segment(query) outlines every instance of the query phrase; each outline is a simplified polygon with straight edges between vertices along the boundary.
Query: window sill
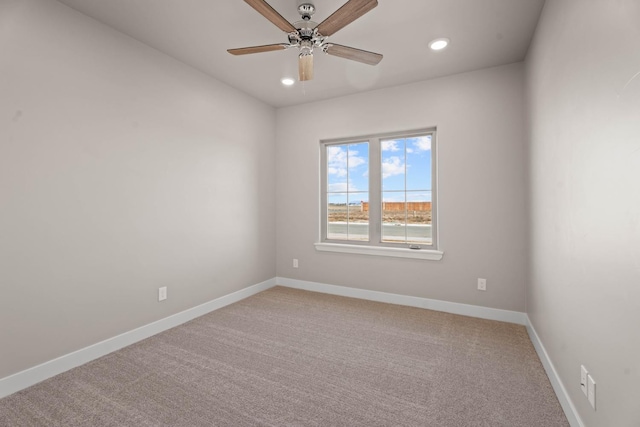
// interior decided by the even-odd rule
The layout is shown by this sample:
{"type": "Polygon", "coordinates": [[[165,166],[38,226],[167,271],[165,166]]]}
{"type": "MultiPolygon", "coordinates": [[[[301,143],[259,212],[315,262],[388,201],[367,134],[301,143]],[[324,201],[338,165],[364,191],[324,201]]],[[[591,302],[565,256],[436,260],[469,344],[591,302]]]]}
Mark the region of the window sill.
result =
{"type": "Polygon", "coordinates": [[[333,243],[314,243],[315,247],[317,251],[346,253],[379,256],[405,258],[431,260],[441,260],[444,254],[442,251],[421,249],[417,250],[405,248],[386,247],[378,246],[377,247],[369,246],[354,245],[333,243]]]}

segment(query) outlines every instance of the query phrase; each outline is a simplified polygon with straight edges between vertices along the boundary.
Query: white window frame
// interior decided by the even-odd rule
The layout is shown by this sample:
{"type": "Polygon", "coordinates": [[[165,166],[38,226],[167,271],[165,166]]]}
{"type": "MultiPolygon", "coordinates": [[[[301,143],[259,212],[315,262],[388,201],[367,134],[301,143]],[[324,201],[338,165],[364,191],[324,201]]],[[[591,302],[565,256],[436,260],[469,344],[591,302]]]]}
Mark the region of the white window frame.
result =
{"type": "Polygon", "coordinates": [[[439,249],[437,195],[437,136],[436,127],[425,129],[361,136],[350,138],[320,140],[321,179],[320,192],[321,199],[320,226],[320,235],[319,242],[315,244],[315,248],[319,251],[419,259],[432,260],[441,260],[444,253],[439,249]],[[382,226],[382,171],[381,140],[396,138],[406,138],[431,135],[432,197],[432,245],[419,245],[403,243],[383,242],[381,238],[382,226]],[[368,142],[369,149],[369,241],[352,241],[327,239],[327,187],[328,183],[327,172],[327,148],[336,145],[341,145],[368,142]]]}

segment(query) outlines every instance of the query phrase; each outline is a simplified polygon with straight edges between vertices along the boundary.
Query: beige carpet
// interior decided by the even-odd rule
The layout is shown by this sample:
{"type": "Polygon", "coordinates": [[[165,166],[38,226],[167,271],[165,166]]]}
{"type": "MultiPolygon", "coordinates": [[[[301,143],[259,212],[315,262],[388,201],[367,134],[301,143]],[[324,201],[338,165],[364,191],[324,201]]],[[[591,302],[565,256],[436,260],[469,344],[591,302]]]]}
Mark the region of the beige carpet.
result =
{"type": "Polygon", "coordinates": [[[0,400],[0,426],[263,426],[568,426],[567,421],[523,326],[431,311],[276,287],[109,355],[0,400]]]}

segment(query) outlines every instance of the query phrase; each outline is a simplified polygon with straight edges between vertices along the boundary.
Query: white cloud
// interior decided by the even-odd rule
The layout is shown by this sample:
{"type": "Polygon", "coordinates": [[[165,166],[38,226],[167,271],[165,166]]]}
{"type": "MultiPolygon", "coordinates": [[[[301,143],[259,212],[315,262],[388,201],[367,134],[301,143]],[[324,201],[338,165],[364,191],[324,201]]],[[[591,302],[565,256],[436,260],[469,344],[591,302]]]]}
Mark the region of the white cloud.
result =
{"type": "Polygon", "coordinates": [[[353,150],[349,150],[349,158],[348,165],[349,163],[349,168],[355,168],[361,165],[366,163],[366,159],[363,157],[358,156],[358,151],[353,150]]]}
{"type": "Polygon", "coordinates": [[[405,166],[399,157],[393,156],[386,159],[382,162],[382,171],[383,179],[391,176],[403,174],[405,173],[405,166]]]}
{"type": "Polygon", "coordinates": [[[398,146],[398,141],[394,140],[385,140],[381,141],[381,147],[382,151],[390,151],[395,152],[401,150],[398,146]]]}
{"type": "Polygon", "coordinates": [[[357,187],[349,179],[349,182],[336,182],[327,186],[327,191],[330,193],[342,193],[359,191],[361,190],[357,187]]]}
{"type": "Polygon", "coordinates": [[[346,150],[339,146],[328,146],[327,149],[327,158],[328,168],[335,172],[340,169],[346,169],[347,161],[347,155],[346,150]]]}
{"type": "Polygon", "coordinates": [[[327,170],[327,171],[329,175],[336,175],[339,177],[343,177],[347,175],[347,172],[345,168],[341,168],[329,167],[327,170]]]}
{"type": "Polygon", "coordinates": [[[329,184],[328,187],[328,192],[346,192],[348,186],[346,182],[342,183],[337,183],[329,184]]]}
{"type": "Polygon", "coordinates": [[[358,156],[358,151],[354,150],[349,150],[347,155],[347,150],[342,146],[329,146],[327,149],[327,171],[329,175],[334,175],[342,177],[347,175],[347,164],[350,170],[364,164],[368,161],[365,157],[358,156]]]}
{"type": "Polygon", "coordinates": [[[423,137],[416,138],[416,142],[413,142],[413,146],[419,151],[427,151],[431,150],[431,137],[429,136],[421,136],[423,137]]]}

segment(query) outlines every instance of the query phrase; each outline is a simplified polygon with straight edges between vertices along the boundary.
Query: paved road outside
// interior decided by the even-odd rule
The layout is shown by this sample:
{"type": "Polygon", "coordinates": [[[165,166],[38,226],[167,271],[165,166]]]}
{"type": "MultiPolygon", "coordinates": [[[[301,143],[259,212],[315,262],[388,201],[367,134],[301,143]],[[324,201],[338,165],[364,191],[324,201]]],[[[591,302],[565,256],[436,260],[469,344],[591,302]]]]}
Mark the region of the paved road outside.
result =
{"type": "MultiPolygon", "coordinates": [[[[405,226],[400,224],[383,224],[383,239],[388,240],[400,240],[404,241],[405,231],[409,241],[426,243],[431,241],[431,225],[410,224],[405,226]]],[[[334,222],[328,224],[328,238],[333,238],[344,239],[349,232],[349,238],[356,240],[366,240],[368,237],[368,229],[369,225],[365,223],[354,223],[348,224],[344,222],[334,222]]]]}

